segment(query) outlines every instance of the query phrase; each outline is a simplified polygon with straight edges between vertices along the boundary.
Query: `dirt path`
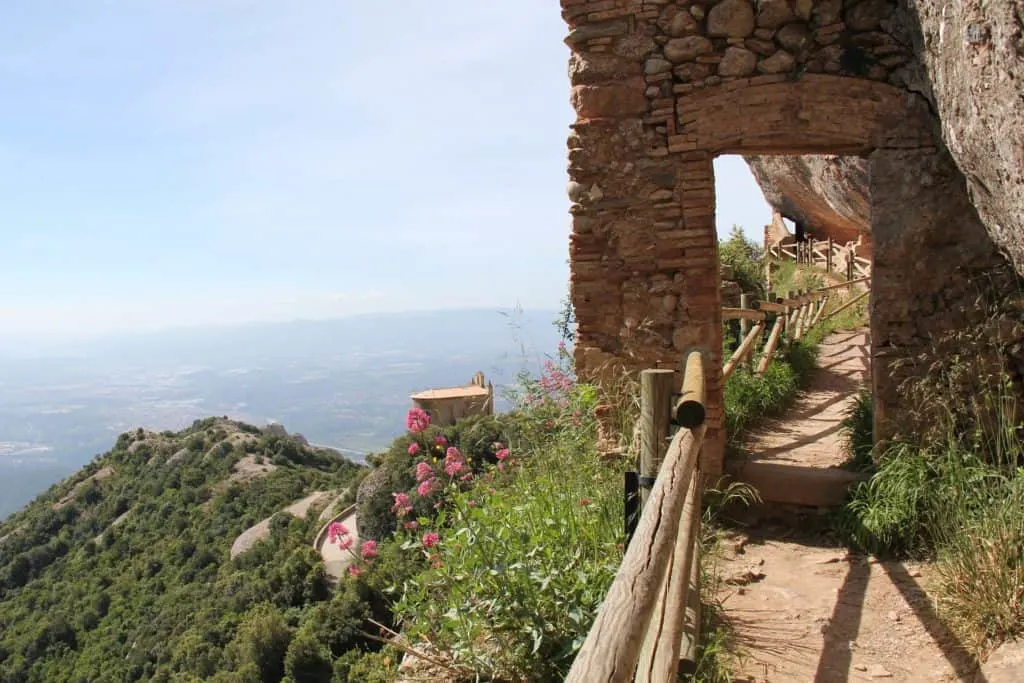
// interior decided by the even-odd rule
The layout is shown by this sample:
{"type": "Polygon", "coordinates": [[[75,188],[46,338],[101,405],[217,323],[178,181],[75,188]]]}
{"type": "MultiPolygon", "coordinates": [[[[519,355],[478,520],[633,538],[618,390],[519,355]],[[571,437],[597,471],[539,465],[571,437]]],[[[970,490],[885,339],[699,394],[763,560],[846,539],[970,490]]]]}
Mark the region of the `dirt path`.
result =
{"type": "MultiPolygon", "coordinates": [[[[356,556],[348,550],[344,550],[336,543],[331,543],[326,537],[320,540],[318,549],[324,562],[327,575],[337,582],[343,576],[346,570],[355,560],[356,556]]],[[[350,512],[338,521],[348,529],[349,535],[353,542],[352,549],[359,549],[360,539],[358,533],[357,517],[354,505],[350,512]]]]}
{"type": "MultiPolygon", "coordinates": [[[[252,548],[256,543],[269,537],[272,515],[251,527],[240,534],[233,543],[230,550],[231,560],[252,548]]],[[[317,491],[285,508],[282,511],[299,519],[304,519],[312,506],[321,504],[333,494],[329,492],[317,491]]]]}
{"type": "MultiPolygon", "coordinates": [[[[796,535],[798,524],[774,525],[761,521],[744,535],[729,539],[717,573],[723,578],[724,618],[731,624],[742,661],[735,680],[774,683],[841,683],[878,680],[930,683],[971,679],[970,658],[949,631],[938,620],[927,591],[931,567],[882,561],[852,553],[818,537],[796,535]]],[[[869,337],[864,329],[832,334],[822,344],[818,367],[808,388],[785,416],[768,422],[747,440],[748,461],[790,466],[793,478],[809,469],[834,471],[846,459],[839,427],[855,392],[867,381],[869,368],[869,337]]]]}
{"type": "Polygon", "coordinates": [[[798,398],[785,416],[768,420],[759,428],[752,432],[745,447],[752,460],[819,467],[832,467],[841,464],[846,458],[840,433],[840,425],[854,395],[868,380],[870,357],[869,335],[866,330],[836,332],[823,341],[818,361],[820,366],[811,378],[809,386],[798,398]]]}
{"type": "Polygon", "coordinates": [[[777,683],[840,683],[879,680],[919,683],[971,680],[974,671],[965,650],[936,617],[934,606],[925,591],[932,577],[930,566],[888,562],[818,543],[815,539],[786,539],[778,528],[760,528],[753,535],[740,553],[734,551],[745,539],[736,540],[718,568],[726,583],[721,589],[726,617],[736,633],[736,645],[742,660],[735,680],[777,683]]]}

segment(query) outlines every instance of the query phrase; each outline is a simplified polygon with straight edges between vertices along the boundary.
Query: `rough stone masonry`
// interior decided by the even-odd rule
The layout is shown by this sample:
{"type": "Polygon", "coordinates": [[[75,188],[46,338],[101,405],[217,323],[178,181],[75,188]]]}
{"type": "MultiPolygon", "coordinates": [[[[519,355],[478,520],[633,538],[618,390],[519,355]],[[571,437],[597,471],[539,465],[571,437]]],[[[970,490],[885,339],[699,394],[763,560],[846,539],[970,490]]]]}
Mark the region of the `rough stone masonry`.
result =
{"type": "MultiPolygon", "coordinates": [[[[688,349],[702,349],[708,353],[708,426],[702,469],[712,476],[722,471],[724,446],[721,371],[722,333],[712,160],[719,154],[845,154],[878,157],[886,174],[915,174],[922,165],[938,173],[952,164],[940,139],[938,124],[925,98],[913,91],[920,70],[896,0],[561,0],[562,15],[569,28],[571,99],[578,116],[568,139],[571,211],[572,298],[578,322],[577,368],[583,378],[656,367],[676,368],[688,349]]],[[[879,300],[912,299],[899,309],[900,320],[889,320],[884,306],[872,306],[873,352],[887,364],[898,355],[912,353],[932,328],[949,323],[956,300],[933,305],[947,283],[940,276],[916,288],[896,271],[906,263],[876,255],[875,275],[891,289],[880,293],[879,300]],[[899,331],[898,350],[892,351],[889,329],[899,331]]],[[[966,188],[953,165],[953,181],[873,187],[872,204],[885,207],[914,200],[902,193],[952,193],[953,202],[932,201],[929,220],[960,221],[966,232],[985,231],[975,216],[962,216],[966,188]]],[[[956,271],[957,252],[946,249],[942,270],[956,271]]],[[[898,231],[884,240],[905,252],[908,242],[898,231]]],[[[969,253],[974,269],[996,253],[969,253]]],[[[885,371],[876,369],[876,380],[885,383],[885,371]]],[[[883,405],[891,394],[875,393],[883,405]]],[[[927,229],[917,220],[912,230],[927,229]]]]}

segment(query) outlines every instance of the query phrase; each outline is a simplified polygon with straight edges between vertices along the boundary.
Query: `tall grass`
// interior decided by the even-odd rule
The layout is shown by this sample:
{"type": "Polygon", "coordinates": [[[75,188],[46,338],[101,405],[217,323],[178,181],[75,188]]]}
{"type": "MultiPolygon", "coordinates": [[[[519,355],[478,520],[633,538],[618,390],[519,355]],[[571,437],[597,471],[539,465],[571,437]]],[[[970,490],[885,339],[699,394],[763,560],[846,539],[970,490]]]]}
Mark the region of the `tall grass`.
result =
{"type": "Polygon", "coordinates": [[[844,465],[846,469],[864,472],[873,470],[872,452],[874,448],[873,433],[873,405],[871,392],[865,389],[857,394],[847,410],[841,423],[840,429],[843,437],[845,449],[850,456],[844,465]]]}
{"type": "Polygon", "coordinates": [[[881,454],[879,468],[871,480],[855,488],[839,523],[839,530],[856,547],[878,554],[935,558],[940,579],[937,589],[940,612],[970,648],[979,653],[1007,638],[1024,633],[1024,447],[1010,402],[1000,402],[1006,408],[986,417],[970,435],[949,429],[943,441],[922,444],[895,441],[881,454]]]}

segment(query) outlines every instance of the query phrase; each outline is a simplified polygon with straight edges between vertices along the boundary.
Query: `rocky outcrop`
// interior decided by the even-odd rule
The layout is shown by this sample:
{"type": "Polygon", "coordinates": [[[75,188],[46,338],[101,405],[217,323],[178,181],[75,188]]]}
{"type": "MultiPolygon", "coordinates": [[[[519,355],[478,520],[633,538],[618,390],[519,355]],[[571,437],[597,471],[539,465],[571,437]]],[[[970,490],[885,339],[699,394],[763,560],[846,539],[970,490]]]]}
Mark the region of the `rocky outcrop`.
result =
{"type": "Polygon", "coordinates": [[[1024,6],[1017,0],[912,0],[920,30],[915,32],[916,51],[926,70],[930,90],[927,94],[940,117],[943,140],[966,178],[972,201],[996,244],[1007,253],[1019,273],[1024,274],[1024,6]]]}
{"type": "MultiPolygon", "coordinates": [[[[901,0],[897,2],[867,2],[843,2],[843,20],[850,26],[859,25],[870,7],[877,9],[872,20],[899,44],[912,44],[917,58],[890,75],[889,80],[925,97],[941,124],[942,140],[965,178],[972,203],[996,246],[1008,256],[1018,273],[1024,275],[1024,6],[1017,0],[901,0]]],[[[870,215],[868,211],[866,160],[861,158],[820,156],[790,157],[747,156],[747,160],[769,203],[785,216],[806,221],[812,232],[844,241],[859,232],[870,236],[870,215]]]]}
{"type": "Polygon", "coordinates": [[[785,217],[804,222],[815,239],[831,238],[840,243],[855,241],[863,234],[866,242],[870,237],[870,203],[868,195],[867,160],[862,157],[826,155],[806,155],[802,156],[745,156],[746,160],[768,203],[785,217]]]}

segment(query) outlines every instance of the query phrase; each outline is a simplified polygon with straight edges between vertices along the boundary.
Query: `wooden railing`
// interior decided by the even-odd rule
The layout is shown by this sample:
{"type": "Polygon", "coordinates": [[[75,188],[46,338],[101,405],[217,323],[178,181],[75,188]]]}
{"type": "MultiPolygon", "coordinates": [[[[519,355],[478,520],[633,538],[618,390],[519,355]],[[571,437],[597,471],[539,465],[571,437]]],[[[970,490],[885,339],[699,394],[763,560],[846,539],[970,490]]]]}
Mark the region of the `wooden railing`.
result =
{"type": "Polygon", "coordinates": [[[650,487],[642,496],[642,513],[618,572],[566,680],[577,683],[612,681],[675,682],[681,660],[695,662],[699,623],[699,546],[701,505],[698,463],[705,427],[703,354],[696,350],[685,358],[682,394],[673,401],[674,370],[648,370],[641,372],[641,485],[650,487]],[[669,434],[673,422],[679,428],[669,441],[669,434]]]}
{"type": "Polygon", "coordinates": [[[724,321],[740,319],[740,343],[723,368],[723,381],[729,378],[740,365],[749,363],[758,375],[763,376],[777,349],[786,341],[798,341],[813,327],[864,299],[870,292],[865,291],[844,302],[838,307],[825,314],[826,307],[839,290],[862,284],[867,285],[870,280],[869,276],[856,279],[807,292],[790,292],[786,298],[777,298],[773,301],[761,301],[755,308],[748,305],[746,296],[741,297],[741,308],[723,308],[722,315],[724,321]],[[771,328],[755,369],[753,362],[758,346],[764,337],[764,330],[771,328]]]}
{"type": "MultiPolygon", "coordinates": [[[[702,490],[699,463],[705,428],[705,369],[703,353],[694,350],[685,358],[681,394],[674,396],[675,371],[664,369],[641,371],[641,412],[639,426],[639,459],[640,513],[618,572],[565,681],[573,683],[625,682],[666,683],[676,681],[680,670],[695,670],[700,622],[700,567],[699,548],[702,490]]],[[[722,320],[740,320],[741,342],[723,368],[723,383],[741,364],[751,363],[766,329],[770,330],[755,371],[763,376],[776,350],[786,340],[798,340],[816,325],[863,300],[870,290],[851,297],[825,315],[829,300],[840,290],[871,281],[868,274],[809,292],[799,292],[752,307],[744,294],[739,308],[723,308],[722,320]]]]}
{"type": "Polygon", "coordinates": [[[872,263],[870,259],[858,253],[859,244],[851,241],[841,245],[836,243],[830,238],[826,240],[816,240],[809,238],[804,242],[770,245],[767,250],[769,256],[777,260],[791,260],[803,265],[820,267],[830,273],[837,273],[849,280],[870,277],[872,263]]]}

